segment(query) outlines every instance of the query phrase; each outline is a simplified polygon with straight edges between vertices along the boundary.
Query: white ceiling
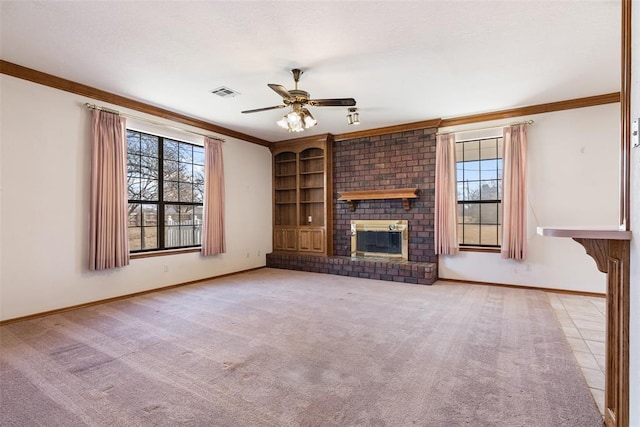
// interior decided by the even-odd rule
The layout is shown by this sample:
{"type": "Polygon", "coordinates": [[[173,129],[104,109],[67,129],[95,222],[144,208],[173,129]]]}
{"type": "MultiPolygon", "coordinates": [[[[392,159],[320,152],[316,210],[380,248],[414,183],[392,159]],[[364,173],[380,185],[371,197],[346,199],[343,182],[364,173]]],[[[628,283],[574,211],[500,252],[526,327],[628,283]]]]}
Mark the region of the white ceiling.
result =
{"type": "Polygon", "coordinates": [[[270,141],[324,133],[337,134],[431,119],[458,116],[620,91],[620,1],[571,0],[379,1],[297,1],[1,1],[1,59],[208,121],[230,129],[270,141]],[[293,89],[290,68],[304,69],[299,86],[314,98],[354,97],[362,119],[360,126],[347,126],[345,107],[309,107],[320,124],[304,134],[289,134],[275,125],[286,109],[241,115],[242,110],[282,104],[279,96],[266,86],[274,82],[293,89]],[[209,91],[224,85],[241,93],[235,98],[220,98],[209,91]]]}

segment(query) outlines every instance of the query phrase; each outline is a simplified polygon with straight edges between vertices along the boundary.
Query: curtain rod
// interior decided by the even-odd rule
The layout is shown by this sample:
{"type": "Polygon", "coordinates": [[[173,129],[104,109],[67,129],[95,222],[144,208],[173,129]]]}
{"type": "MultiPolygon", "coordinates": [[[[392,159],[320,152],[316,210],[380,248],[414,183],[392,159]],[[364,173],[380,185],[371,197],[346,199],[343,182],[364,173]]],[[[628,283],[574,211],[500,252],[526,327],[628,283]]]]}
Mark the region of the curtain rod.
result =
{"type": "Polygon", "coordinates": [[[102,106],[94,105],[96,104],[85,103],[84,105],[86,108],[103,111],[145,122],[155,125],[174,129],[196,135],[206,137],[223,142],[225,142],[225,140],[221,138],[193,131],[180,127],[176,126],[168,125],[164,123],[157,122],[141,117],[124,113],[102,106]]]}
{"type": "Polygon", "coordinates": [[[473,131],[485,130],[503,128],[509,126],[519,125],[521,124],[530,125],[534,123],[533,119],[520,122],[507,124],[507,125],[494,126],[477,128],[460,130],[456,131],[448,132],[437,132],[436,135],[445,135],[453,133],[459,133],[473,131]]]}

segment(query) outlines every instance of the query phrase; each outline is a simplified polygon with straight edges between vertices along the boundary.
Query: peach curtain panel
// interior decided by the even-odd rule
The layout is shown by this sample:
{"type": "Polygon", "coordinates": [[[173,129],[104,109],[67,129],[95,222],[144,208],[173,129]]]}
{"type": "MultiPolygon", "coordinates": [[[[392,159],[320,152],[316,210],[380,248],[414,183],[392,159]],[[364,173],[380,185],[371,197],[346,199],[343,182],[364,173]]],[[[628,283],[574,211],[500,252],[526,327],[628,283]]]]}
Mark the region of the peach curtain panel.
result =
{"type": "Polygon", "coordinates": [[[90,205],[89,270],[102,270],[125,266],[129,264],[129,248],[127,230],[127,211],[128,203],[126,159],[127,155],[125,134],[126,130],[126,122],[125,118],[109,112],[94,110],[92,114],[92,149],[90,187],[90,205]]]}
{"type": "Polygon", "coordinates": [[[455,141],[455,134],[436,135],[436,160],[435,183],[435,209],[434,240],[435,254],[452,255],[457,254],[459,250],[457,232],[457,207],[455,141]]]}
{"type": "Polygon", "coordinates": [[[225,233],[225,199],[223,158],[222,141],[217,140],[210,138],[205,138],[204,144],[205,150],[205,184],[202,253],[203,256],[215,255],[226,252],[225,233]]]}
{"type": "Polygon", "coordinates": [[[502,223],[502,245],[501,250],[502,258],[510,258],[522,261],[526,256],[526,167],[527,151],[526,128],[525,123],[504,128],[503,132],[504,154],[503,188],[502,203],[503,218],[502,223]]]}

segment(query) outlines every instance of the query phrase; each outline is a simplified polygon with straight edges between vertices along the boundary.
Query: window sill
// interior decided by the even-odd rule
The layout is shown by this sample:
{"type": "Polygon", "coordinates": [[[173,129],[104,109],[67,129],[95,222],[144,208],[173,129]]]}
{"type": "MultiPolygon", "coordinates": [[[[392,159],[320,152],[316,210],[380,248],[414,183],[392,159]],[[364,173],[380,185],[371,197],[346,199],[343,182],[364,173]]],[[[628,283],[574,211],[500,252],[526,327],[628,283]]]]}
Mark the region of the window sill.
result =
{"type": "Polygon", "coordinates": [[[495,253],[501,253],[501,248],[478,247],[476,246],[466,246],[462,247],[463,246],[459,247],[459,252],[474,252],[495,253]]]}
{"type": "Polygon", "coordinates": [[[193,248],[189,248],[173,249],[156,251],[146,252],[142,252],[130,254],[130,259],[137,259],[154,257],[165,256],[180,254],[190,253],[201,252],[201,247],[195,247],[193,248]]]}

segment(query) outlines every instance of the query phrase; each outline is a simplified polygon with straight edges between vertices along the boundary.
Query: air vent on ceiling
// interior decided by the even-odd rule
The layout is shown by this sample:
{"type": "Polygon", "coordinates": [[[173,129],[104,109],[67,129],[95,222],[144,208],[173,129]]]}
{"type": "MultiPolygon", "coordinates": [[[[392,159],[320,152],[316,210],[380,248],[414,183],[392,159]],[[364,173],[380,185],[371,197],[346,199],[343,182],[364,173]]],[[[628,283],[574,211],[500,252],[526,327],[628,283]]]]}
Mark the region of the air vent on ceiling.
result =
{"type": "Polygon", "coordinates": [[[240,93],[233,90],[227,87],[223,86],[220,87],[215,89],[210,92],[221,97],[226,98],[234,97],[238,95],[240,95],[240,93]]]}

